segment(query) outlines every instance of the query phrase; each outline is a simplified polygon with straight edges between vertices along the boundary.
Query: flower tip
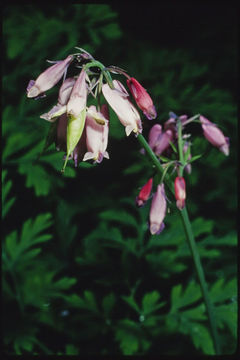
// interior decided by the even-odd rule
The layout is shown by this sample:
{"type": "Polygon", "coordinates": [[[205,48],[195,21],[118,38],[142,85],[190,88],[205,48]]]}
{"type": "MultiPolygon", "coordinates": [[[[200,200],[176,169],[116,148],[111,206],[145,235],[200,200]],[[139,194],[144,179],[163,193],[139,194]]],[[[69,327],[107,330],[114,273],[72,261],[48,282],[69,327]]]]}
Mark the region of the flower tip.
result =
{"type": "Polygon", "coordinates": [[[159,228],[158,224],[152,223],[150,226],[150,233],[153,235],[157,234],[157,233],[159,229],[159,228]]]}

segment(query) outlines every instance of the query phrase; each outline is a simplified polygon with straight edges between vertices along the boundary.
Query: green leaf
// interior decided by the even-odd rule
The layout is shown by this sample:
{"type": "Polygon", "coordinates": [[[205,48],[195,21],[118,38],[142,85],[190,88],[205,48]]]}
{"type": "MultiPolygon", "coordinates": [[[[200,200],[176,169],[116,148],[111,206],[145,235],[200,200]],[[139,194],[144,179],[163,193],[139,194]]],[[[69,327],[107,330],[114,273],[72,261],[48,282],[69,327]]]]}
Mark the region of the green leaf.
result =
{"type": "Polygon", "coordinates": [[[202,295],[201,292],[199,285],[197,284],[193,281],[191,281],[187,286],[183,292],[182,286],[181,284],[177,285],[172,288],[171,297],[171,312],[176,312],[179,308],[184,307],[191,304],[200,299],[202,295]]]}
{"type": "Polygon", "coordinates": [[[160,308],[165,304],[163,303],[158,303],[160,296],[159,292],[155,290],[155,291],[150,292],[145,294],[142,300],[142,303],[143,315],[146,315],[145,316],[155,311],[160,308]]]}
{"type": "Polygon", "coordinates": [[[22,263],[35,257],[40,253],[39,249],[31,249],[33,246],[38,245],[43,242],[50,240],[53,236],[51,234],[43,233],[52,223],[52,218],[50,212],[45,214],[41,214],[34,220],[29,218],[23,225],[20,237],[18,235],[16,231],[14,231],[7,236],[5,241],[6,251],[9,257],[12,264],[18,261],[22,263]]]}
{"type": "Polygon", "coordinates": [[[216,354],[215,353],[212,338],[208,330],[204,325],[197,323],[191,323],[191,335],[193,342],[196,347],[197,348],[201,348],[205,354],[212,355],[216,354]]]}
{"type": "Polygon", "coordinates": [[[10,180],[6,181],[7,174],[7,170],[3,170],[2,173],[2,217],[4,218],[14,203],[16,199],[16,197],[12,197],[9,199],[7,199],[7,198],[12,187],[12,180],[10,180]]]}
{"type": "Polygon", "coordinates": [[[120,343],[120,347],[122,351],[123,355],[131,355],[135,354],[138,350],[140,345],[139,342],[139,328],[137,324],[133,321],[128,319],[124,319],[118,322],[118,326],[115,333],[115,339],[120,343]]]}
{"type": "Polygon", "coordinates": [[[42,196],[46,195],[50,192],[51,186],[51,178],[45,170],[40,166],[35,164],[34,166],[31,162],[28,162],[24,163],[20,163],[19,168],[19,173],[25,175],[26,177],[26,187],[31,188],[29,187],[33,187],[35,191],[36,196],[42,196]]]}
{"type": "Polygon", "coordinates": [[[109,317],[111,313],[116,302],[116,297],[114,293],[112,292],[111,292],[103,298],[102,302],[102,306],[104,313],[106,317],[109,317]]]}
{"type": "Polygon", "coordinates": [[[122,299],[131,307],[139,314],[141,313],[141,311],[132,294],[128,296],[121,296],[122,299]]]}

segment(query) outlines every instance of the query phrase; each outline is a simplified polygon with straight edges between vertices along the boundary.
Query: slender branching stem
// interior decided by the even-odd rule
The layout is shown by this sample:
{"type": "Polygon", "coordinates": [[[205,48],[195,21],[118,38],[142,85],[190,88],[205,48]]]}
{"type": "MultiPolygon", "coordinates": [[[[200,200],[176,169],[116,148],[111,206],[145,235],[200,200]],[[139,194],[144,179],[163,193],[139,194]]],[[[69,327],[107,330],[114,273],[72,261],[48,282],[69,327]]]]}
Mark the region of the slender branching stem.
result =
{"type": "MultiPolygon", "coordinates": [[[[193,260],[197,274],[201,289],[203,298],[205,305],[207,313],[212,336],[216,355],[217,354],[220,354],[220,346],[218,337],[216,320],[215,318],[213,305],[210,299],[205,278],[204,272],[196,243],[194,237],[186,206],[181,210],[179,210],[181,218],[182,219],[186,236],[190,249],[193,260]]],[[[161,164],[141,133],[137,137],[139,142],[143,147],[154,165],[159,173],[163,174],[164,170],[161,164]]],[[[181,166],[179,174],[182,177],[184,165],[184,161],[182,137],[182,126],[179,120],[178,125],[178,147],[181,166]]],[[[174,188],[173,183],[167,173],[164,178],[166,184],[171,192],[174,194],[174,188]]]]}

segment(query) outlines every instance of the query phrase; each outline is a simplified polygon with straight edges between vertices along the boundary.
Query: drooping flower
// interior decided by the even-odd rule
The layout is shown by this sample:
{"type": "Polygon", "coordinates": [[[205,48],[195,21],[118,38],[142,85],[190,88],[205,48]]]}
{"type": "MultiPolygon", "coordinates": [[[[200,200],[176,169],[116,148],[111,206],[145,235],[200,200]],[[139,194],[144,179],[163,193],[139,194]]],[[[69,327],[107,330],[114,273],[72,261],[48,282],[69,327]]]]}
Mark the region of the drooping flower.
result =
{"type": "Polygon", "coordinates": [[[104,96],[106,100],[115,112],[118,117],[120,121],[125,127],[127,137],[132,131],[137,134],[142,132],[142,128],[140,116],[137,110],[129,100],[129,95],[124,87],[119,80],[113,80],[114,89],[111,89],[109,85],[105,83],[102,87],[102,91],[104,96]]]}
{"type": "Polygon", "coordinates": [[[153,178],[150,178],[146,184],[142,187],[139,193],[139,194],[136,199],[136,204],[140,207],[144,205],[149,198],[151,192],[152,186],[153,178]]]}
{"type": "Polygon", "coordinates": [[[153,197],[150,210],[149,219],[149,224],[151,235],[158,234],[163,230],[164,226],[163,220],[164,220],[166,212],[167,206],[164,184],[163,183],[158,185],[157,190],[153,197]]]}
{"type": "Polygon", "coordinates": [[[109,126],[109,122],[104,116],[101,112],[97,112],[96,107],[97,106],[91,105],[87,113],[86,122],[85,129],[86,127],[86,139],[87,151],[84,156],[83,161],[87,160],[92,159],[99,163],[105,158],[109,159],[109,155],[107,151],[106,151],[108,140],[109,126]],[[100,119],[102,120],[102,124],[99,123],[100,119]]]}
{"type": "Polygon", "coordinates": [[[61,115],[67,111],[67,104],[68,102],[76,80],[75,78],[67,78],[63,83],[59,90],[58,99],[58,103],[47,113],[42,114],[40,117],[48,121],[53,122],[61,115]]]}
{"type": "Polygon", "coordinates": [[[127,79],[127,84],[129,88],[129,89],[133,96],[138,106],[149,120],[154,119],[155,119],[157,115],[155,107],[152,100],[150,96],[140,83],[134,78],[131,78],[127,79]]]}
{"type": "Polygon", "coordinates": [[[170,144],[174,137],[173,133],[170,129],[161,133],[158,138],[154,146],[154,151],[156,155],[160,155],[169,148],[170,144]]]}
{"type": "Polygon", "coordinates": [[[205,138],[214,146],[215,146],[222,152],[227,156],[229,155],[229,138],[225,137],[221,130],[217,127],[217,125],[213,123],[206,118],[204,116],[200,115],[200,120],[205,138]]]}
{"type": "Polygon", "coordinates": [[[183,177],[176,177],[175,180],[174,184],[176,203],[177,207],[181,210],[183,209],[185,205],[186,193],[186,188],[185,181],[183,177]]]}
{"type": "Polygon", "coordinates": [[[65,60],[58,61],[57,63],[51,66],[42,73],[40,74],[36,80],[37,81],[31,80],[30,81],[27,87],[27,97],[30,98],[34,98],[42,94],[46,91],[50,89],[57,84],[66,71],[73,59],[73,56],[69,55],[65,60]]]}
{"type": "Polygon", "coordinates": [[[159,137],[159,136],[162,132],[162,126],[159,124],[154,124],[156,125],[152,126],[149,132],[148,137],[148,143],[152,150],[154,151],[155,145],[159,137]]]}

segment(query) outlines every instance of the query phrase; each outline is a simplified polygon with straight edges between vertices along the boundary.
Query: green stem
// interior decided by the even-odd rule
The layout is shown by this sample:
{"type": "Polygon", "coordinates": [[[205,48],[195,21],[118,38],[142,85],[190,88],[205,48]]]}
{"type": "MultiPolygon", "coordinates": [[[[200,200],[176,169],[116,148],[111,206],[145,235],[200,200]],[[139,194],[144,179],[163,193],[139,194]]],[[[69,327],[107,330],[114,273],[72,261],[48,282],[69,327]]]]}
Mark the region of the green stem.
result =
{"type": "MultiPolygon", "coordinates": [[[[193,259],[200,285],[204,302],[205,304],[208,317],[213,340],[216,354],[220,354],[220,347],[217,330],[216,319],[215,321],[214,310],[213,305],[210,299],[205,278],[204,273],[199,254],[192,230],[186,206],[181,210],[179,210],[183,222],[184,228],[193,259]]],[[[140,143],[144,148],[146,152],[157,169],[161,174],[165,171],[154,153],[143,136],[144,135],[138,134],[137,138],[140,143]]],[[[165,176],[165,182],[170,190],[174,195],[174,188],[173,184],[168,175],[165,176]]],[[[179,149],[180,151],[180,160],[182,163],[183,157],[182,140],[179,140],[178,145],[180,145],[179,149]]],[[[182,131],[181,124],[178,128],[178,135],[180,135],[182,139],[182,131]]],[[[182,175],[183,167],[182,165],[181,173],[182,175]]]]}
{"type": "Polygon", "coordinates": [[[204,273],[199,254],[198,250],[193,234],[190,221],[189,219],[187,210],[185,206],[180,212],[188,242],[191,252],[199,281],[208,316],[209,322],[214,344],[216,354],[219,355],[220,353],[220,345],[217,330],[217,328],[213,305],[210,299],[208,291],[204,273]]]}
{"type": "Polygon", "coordinates": [[[109,71],[106,70],[106,68],[101,62],[97,61],[92,61],[83,66],[85,70],[86,70],[91,67],[96,67],[100,68],[101,71],[110,87],[110,88],[114,89],[114,88],[111,76],[109,71]]]}

